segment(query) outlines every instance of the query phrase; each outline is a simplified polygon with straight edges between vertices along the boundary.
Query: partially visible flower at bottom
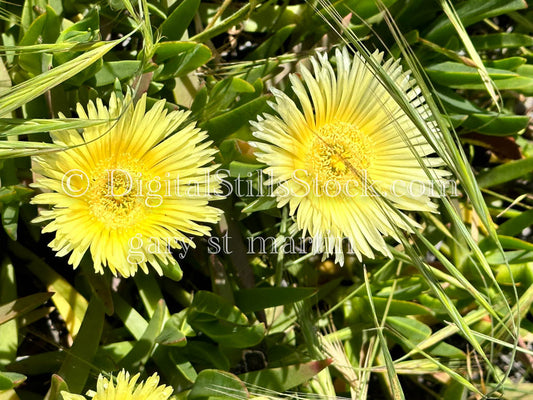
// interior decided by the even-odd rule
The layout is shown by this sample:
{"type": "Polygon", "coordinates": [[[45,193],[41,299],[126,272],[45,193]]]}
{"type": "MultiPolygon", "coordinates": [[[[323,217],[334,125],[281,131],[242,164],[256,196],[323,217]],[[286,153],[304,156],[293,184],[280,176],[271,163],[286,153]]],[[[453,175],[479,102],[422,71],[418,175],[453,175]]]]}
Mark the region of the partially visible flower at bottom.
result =
{"type": "MultiPolygon", "coordinates": [[[[169,386],[159,385],[159,377],[156,372],[146,380],[137,384],[140,373],[130,378],[130,374],[124,370],[118,373],[115,385],[112,380],[99,375],[97,383],[97,388],[96,392],[92,391],[88,391],[87,395],[94,400],[166,400],[171,396],[173,389],[169,386]]],[[[61,391],[64,400],[87,400],[84,396],[61,391]]]]}

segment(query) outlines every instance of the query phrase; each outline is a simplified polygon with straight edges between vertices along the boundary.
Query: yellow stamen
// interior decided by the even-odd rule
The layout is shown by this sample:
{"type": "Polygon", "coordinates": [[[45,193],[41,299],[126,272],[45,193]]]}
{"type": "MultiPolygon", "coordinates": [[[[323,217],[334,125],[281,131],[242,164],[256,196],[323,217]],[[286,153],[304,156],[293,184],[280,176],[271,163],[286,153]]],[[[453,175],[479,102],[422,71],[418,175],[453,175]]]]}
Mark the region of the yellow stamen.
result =
{"type": "Polygon", "coordinates": [[[89,206],[91,214],[97,219],[112,229],[128,227],[138,224],[145,212],[145,197],[143,192],[142,183],[146,178],[138,170],[133,162],[127,162],[124,166],[108,161],[104,164],[106,168],[99,168],[92,173],[90,187],[87,193],[89,206]],[[114,168],[109,166],[114,164],[114,168]]]}
{"type": "Polygon", "coordinates": [[[307,158],[307,163],[310,175],[318,180],[318,182],[323,184],[328,181],[338,182],[342,184],[350,180],[358,180],[363,171],[368,169],[373,159],[372,146],[367,136],[353,124],[342,122],[334,122],[321,126],[314,136],[310,146],[307,158]]]}

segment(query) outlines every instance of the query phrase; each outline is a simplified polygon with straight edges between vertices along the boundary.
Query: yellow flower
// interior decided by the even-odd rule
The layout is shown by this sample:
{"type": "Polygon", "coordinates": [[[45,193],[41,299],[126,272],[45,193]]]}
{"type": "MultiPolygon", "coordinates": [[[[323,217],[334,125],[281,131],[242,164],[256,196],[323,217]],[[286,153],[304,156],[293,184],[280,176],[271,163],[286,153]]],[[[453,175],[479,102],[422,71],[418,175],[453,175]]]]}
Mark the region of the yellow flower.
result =
{"type": "MultiPolygon", "coordinates": [[[[166,400],[171,396],[173,389],[169,386],[162,385],[158,386],[159,382],[159,376],[155,373],[145,381],[135,385],[140,375],[139,373],[130,379],[129,373],[123,370],[118,374],[115,385],[111,379],[104,378],[101,374],[98,378],[97,385],[97,392],[89,391],[88,395],[92,397],[92,400],[166,400]]],[[[62,390],[61,394],[64,400],[87,400],[84,396],[69,393],[62,390]]]]}
{"type": "Polygon", "coordinates": [[[105,123],[84,129],[82,135],[75,130],[63,130],[51,134],[54,143],[66,146],[67,150],[36,157],[34,171],[42,176],[34,185],[48,191],[33,197],[33,204],[52,205],[51,210],[42,210],[35,222],[52,220],[43,228],[43,232],[57,232],[50,246],[61,257],[71,252],[68,262],[76,268],[86,252],[90,250],[96,272],[101,273],[106,266],[115,274],[119,273],[126,277],[134,275],[139,267],[147,274],[149,263],[162,275],[161,265],[174,265],[175,261],[170,252],[172,248],[181,248],[183,243],[195,247],[189,235],[208,235],[210,228],[203,224],[217,222],[221,213],[218,209],[208,206],[208,202],[219,189],[220,181],[211,175],[216,166],[212,162],[215,150],[211,148],[205,132],[196,127],[194,122],[184,123],[190,112],[174,111],[167,113],[164,100],[157,101],[147,113],[145,95],[133,107],[131,97],[128,93],[123,101],[112,94],[108,110],[99,100],[88,103],[87,112],[78,103],[77,112],[81,119],[110,121],[105,123]]]}
{"type": "MultiPolygon", "coordinates": [[[[271,178],[265,183],[277,185],[274,193],[280,208],[289,203],[289,214],[295,217],[298,229],[310,234],[313,240],[313,253],[324,253],[324,257],[335,254],[336,262],[344,263],[343,243],[348,242],[352,251],[360,260],[362,255],[373,258],[375,249],[388,257],[391,255],[383,236],[390,236],[398,240],[398,229],[412,231],[397,210],[435,211],[436,206],[430,199],[438,194],[435,184],[447,172],[433,168],[444,164],[439,157],[425,157],[434,152],[423,136],[358,53],[353,59],[345,49],[335,53],[336,72],[324,53],[311,59],[314,75],[306,67],[301,68],[301,78],[294,74],[289,77],[297,103],[280,90],[272,89],[276,101],[270,104],[277,115],[266,114],[251,123],[255,129],[254,136],[261,141],[255,142],[257,160],[267,165],[265,171],[271,178]],[[381,196],[385,196],[390,203],[385,202],[381,196]]],[[[430,124],[426,105],[415,84],[401,68],[398,62],[388,60],[382,66],[405,93],[405,97],[430,124]]],[[[373,57],[381,64],[382,54],[374,53],[373,57]]]]}

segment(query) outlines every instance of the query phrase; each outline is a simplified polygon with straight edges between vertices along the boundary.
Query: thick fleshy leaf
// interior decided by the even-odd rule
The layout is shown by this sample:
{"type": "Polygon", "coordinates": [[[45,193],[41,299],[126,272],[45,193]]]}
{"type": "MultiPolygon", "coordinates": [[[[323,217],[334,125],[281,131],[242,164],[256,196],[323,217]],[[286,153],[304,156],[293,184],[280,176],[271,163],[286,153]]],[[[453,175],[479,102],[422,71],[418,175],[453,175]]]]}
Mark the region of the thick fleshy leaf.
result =
{"type": "Polygon", "coordinates": [[[240,375],[239,378],[246,383],[260,387],[268,387],[270,390],[283,392],[306,382],[317,374],[326,367],[331,364],[332,359],[324,359],[326,360],[313,361],[303,364],[299,364],[250,372],[240,375]]]}
{"type": "Polygon", "coordinates": [[[32,295],[26,296],[2,305],[0,305],[0,325],[10,320],[21,316],[30,311],[34,309],[45,302],[52,297],[55,293],[37,293],[32,295]]]}
{"type": "Polygon", "coordinates": [[[211,397],[230,399],[245,399],[249,397],[248,391],[245,385],[237,376],[225,371],[208,369],[200,372],[189,394],[188,400],[205,399],[211,397]]]}

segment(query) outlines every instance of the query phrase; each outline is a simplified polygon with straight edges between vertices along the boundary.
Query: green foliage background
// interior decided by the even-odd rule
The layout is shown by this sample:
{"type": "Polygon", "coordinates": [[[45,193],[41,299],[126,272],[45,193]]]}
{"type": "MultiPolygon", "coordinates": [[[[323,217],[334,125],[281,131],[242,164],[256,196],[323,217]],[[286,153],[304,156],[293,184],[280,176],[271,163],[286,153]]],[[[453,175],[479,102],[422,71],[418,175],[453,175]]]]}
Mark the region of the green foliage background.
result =
{"type": "MultiPolygon", "coordinates": [[[[291,389],[303,397],[340,395],[355,398],[464,398],[502,395],[509,399],[531,399],[533,347],[533,250],[531,226],[533,221],[532,174],[533,18],[525,0],[402,1],[396,0],[282,1],[111,1],[28,0],[20,3],[0,1],[1,46],[0,51],[0,209],[2,218],[0,292],[0,399],[61,399],[61,389],[83,394],[94,385],[99,372],[115,374],[123,368],[146,377],[156,371],[174,390],[174,396],[181,399],[279,397],[291,389]],[[197,248],[179,260],[181,268],[165,271],[165,276],[137,274],[133,280],[94,275],[89,258],[75,271],[45,245],[52,239],[31,222],[38,212],[30,203],[31,155],[60,150],[48,137],[51,130],[87,127],[92,121],[77,120],[74,105],[132,88],[137,96],[147,91],[150,104],[164,97],[170,109],[188,109],[218,147],[217,163],[230,172],[230,184],[238,175],[256,178],[263,167],[253,156],[249,121],[268,110],[269,87],[287,88],[287,75],[317,50],[347,44],[361,52],[378,49],[398,58],[414,73],[444,132],[444,142],[435,144],[460,184],[458,196],[444,198],[439,215],[419,214],[424,230],[399,244],[390,243],[395,259],[365,260],[364,265],[349,257],[343,269],[314,255],[289,255],[282,251],[245,254],[249,238],[275,236],[281,242],[292,235],[286,209],[277,209],[273,198],[231,196],[217,204],[226,214],[214,233],[233,253],[209,254],[207,238],[196,240],[197,248]],[[60,112],[71,119],[56,119],[60,112]]],[[[394,94],[394,83],[381,78],[394,94]]]]}

